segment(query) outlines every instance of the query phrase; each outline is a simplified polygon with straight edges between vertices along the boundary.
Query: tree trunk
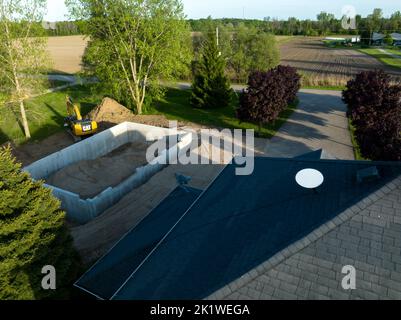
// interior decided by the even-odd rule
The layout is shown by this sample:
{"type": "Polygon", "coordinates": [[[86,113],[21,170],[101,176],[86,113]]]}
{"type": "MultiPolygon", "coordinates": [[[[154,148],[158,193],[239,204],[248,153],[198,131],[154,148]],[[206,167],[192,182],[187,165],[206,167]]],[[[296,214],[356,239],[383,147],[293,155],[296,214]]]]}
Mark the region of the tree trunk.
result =
{"type": "Polygon", "coordinates": [[[141,115],[143,111],[142,108],[143,103],[139,101],[136,106],[137,108],[137,114],[140,115],[141,115]]]}
{"type": "Polygon", "coordinates": [[[21,99],[20,104],[20,110],[22,121],[24,131],[26,139],[30,139],[31,137],[30,131],[27,119],[26,114],[24,103],[21,99]]]}

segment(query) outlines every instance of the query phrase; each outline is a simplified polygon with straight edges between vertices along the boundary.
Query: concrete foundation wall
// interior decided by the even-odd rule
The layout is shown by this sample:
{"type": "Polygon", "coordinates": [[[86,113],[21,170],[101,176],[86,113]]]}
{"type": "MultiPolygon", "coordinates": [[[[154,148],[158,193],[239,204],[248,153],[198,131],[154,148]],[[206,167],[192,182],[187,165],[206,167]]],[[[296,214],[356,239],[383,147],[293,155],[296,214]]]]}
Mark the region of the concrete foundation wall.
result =
{"type": "MultiPolygon", "coordinates": [[[[173,159],[175,155],[180,154],[185,151],[192,141],[192,136],[190,133],[174,131],[170,129],[161,128],[126,122],[121,124],[81,142],[51,155],[32,164],[23,170],[28,171],[34,180],[45,179],[54,173],[72,164],[85,160],[93,160],[109,153],[115,149],[127,143],[138,141],[153,141],[161,139],[168,136],[178,136],[178,144],[161,153],[158,160],[167,159],[173,159]]],[[[117,203],[123,197],[130,192],[144,183],[165,166],[162,161],[156,161],[153,163],[136,169],[135,173],[120,184],[114,188],[110,187],[94,198],[85,200],[80,198],[77,194],[49,185],[44,185],[52,190],[53,194],[62,202],[62,207],[67,213],[68,219],[81,224],[85,224],[98,216],[107,209],[117,203]]]]}

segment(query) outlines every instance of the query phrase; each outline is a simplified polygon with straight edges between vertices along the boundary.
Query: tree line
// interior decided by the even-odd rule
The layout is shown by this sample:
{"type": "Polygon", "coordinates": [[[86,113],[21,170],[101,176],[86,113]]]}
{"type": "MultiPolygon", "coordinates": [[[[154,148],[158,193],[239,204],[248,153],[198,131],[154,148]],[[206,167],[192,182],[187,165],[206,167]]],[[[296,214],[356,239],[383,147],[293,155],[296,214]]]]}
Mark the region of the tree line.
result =
{"type": "MultiPolygon", "coordinates": [[[[187,19],[191,32],[201,32],[210,27],[210,20],[215,25],[230,29],[237,29],[240,25],[263,32],[270,33],[277,35],[283,35],[322,36],[348,33],[352,35],[367,34],[374,32],[381,32],[386,33],[397,32],[401,32],[401,11],[396,11],[388,17],[384,17],[382,8],[375,8],[372,13],[365,17],[357,14],[356,19],[357,28],[354,30],[345,30],[342,26],[342,18],[336,18],[334,14],[323,11],[316,15],[316,19],[299,19],[295,17],[290,17],[286,20],[268,17],[264,18],[263,20],[253,19],[230,18],[216,19],[207,18],[203,19],[187,19]]],[[[48,23],[47,35],[50,36],[83,35],[85,32],[84,21],[79,20],[77,21],[64,21],[48,23]]]]}
{"type": "MultiPolygon", "coordinates": [[[[271,33],[277,35],[284,35],[323,36],[333,34],[359,34],[369,32],[401,32],[401,11],[394,12],[390,17],[384,17],[383,10],[379,8],[375,8],[372,13],[366,17],[359,15],[356,16],[356,24],[357,28],[354,30],[347,30],[343,29],[342,24],[343,17],[337,19],[334,14],[322,11],[317,15],[315,20],[309,19],[302,20],[295,17],[291,17],[285,20],[267,17],[262,20],[250,19],[237,19],[235,18],[213,19],[214,24],[236,29],[241,24],[265,32],[271,33]]],[[[204,30],[210,22],[210,18],[206,19],[188,20],[193,32],[198,32],[204,30]]]]}
{"type": "Polygon", "coordinates": [[[44,22],[43,25],[46,31],[46,35],[49,36],[63,36],[80,35],[84,35],[84,26],[83,26],[85,22],[81,21],[60,21],[58,22],[44,22]]]}

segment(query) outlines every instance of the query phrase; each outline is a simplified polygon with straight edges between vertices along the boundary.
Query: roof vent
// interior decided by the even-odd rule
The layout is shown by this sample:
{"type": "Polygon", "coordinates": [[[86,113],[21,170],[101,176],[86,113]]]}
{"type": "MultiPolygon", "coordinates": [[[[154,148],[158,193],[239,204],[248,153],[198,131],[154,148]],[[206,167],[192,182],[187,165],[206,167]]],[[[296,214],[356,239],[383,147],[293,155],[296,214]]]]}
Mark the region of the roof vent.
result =
{"type": "Polygon", "coordinates": [[[357,180],[358,184],[360,184],[373,181],[380,179],[380,175],[378,170],[376,166],[367,168],[357,171],[357,180]]]}
{"type": "Polygon", "coordinates": [[[324,177],[322,173],[314,169],[305,169],[298,172],[295,179],[298,184],[299,185],[304,188],[309,189],[316,189],[322,185],[324,181],[324,177]]]}

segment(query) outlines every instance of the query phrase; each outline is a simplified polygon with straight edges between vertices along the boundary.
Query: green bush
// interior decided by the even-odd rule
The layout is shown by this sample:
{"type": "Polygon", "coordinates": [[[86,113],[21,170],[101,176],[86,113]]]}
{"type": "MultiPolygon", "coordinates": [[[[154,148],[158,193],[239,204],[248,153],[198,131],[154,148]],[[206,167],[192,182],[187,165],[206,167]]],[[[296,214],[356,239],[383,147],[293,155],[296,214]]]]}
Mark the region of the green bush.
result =
{"type": "Polygon", "coordinates": [[[392,80],[390,75],[381,70],[375,71],[367,71],[359,73],[355,78],[349,81],[346,88],[343,92],[343,101],[348,105],[348,116],[351,121],[353,127],[355,127],[354,134],[362,156],[367,159],[389,161],[401,161],[401,86],[397,84],[392,84],[392,80]]]}
{"type": "Polygon", "coordinates": [[[384,43],[389,46],[392,46],[394,41],[391,35],[390,34],[386,34],[385,38],[384,39],[384,43]]]}
{"type": "Polygon", "coordinates": [[[254,71],[249,77],[247,89],[243,91],[240,97],[240,105],[237,111],[237,116],[239,120],[258,124],[260,129],[263,124],[267,124],[276,121],[280,114],[292,103],[296,100],[296,96],[300,88],[300,82],[301,78],[296,69],[292,67],[279,65],[278,67],[271,69],[266,72],[258,71],[254,71]]]}
{"type": "Polygon", "coordinates": [[[9,148],[1,148],[0,153],[0,300],[64,299],[68,297],[70,284],[76,278],[78,267],[78,258],[72,246],[72,240],[65,225],[65,213],[61,210],[59,201],[53,197],[50,190],[43,187],[43,183],[32,180],[28,174],[21,171],[21,165],[15,162],[9,148]],[[55,266],[56,270],[57,290],[43,291],[41,284],[43,276],[42,268],[47,265],[55,266]]]}

